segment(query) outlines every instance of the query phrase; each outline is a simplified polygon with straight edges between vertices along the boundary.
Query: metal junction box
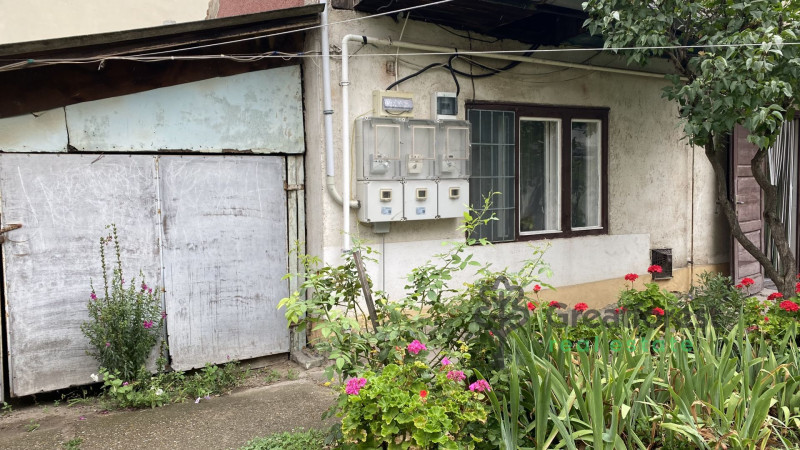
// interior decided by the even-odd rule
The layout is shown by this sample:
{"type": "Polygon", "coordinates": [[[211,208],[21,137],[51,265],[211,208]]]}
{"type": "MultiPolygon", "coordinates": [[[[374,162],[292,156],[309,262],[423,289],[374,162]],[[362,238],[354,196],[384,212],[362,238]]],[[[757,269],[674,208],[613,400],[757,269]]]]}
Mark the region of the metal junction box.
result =
{"type": "Polygon", "coordinates": [[[358,181],[356,188],[358,198],[361,199],[361,206],[358,210],[358,219],[362,222],[388,222],[404,220],[403,213],[403,183],[399,181],[385,180],[375,180],[373,181],[358,181]]]}
{"type": "Polygon", "coordinates": [[[437,194],[438,218],[463,218],[463,214],[467,209],[469,202],[469,181],[465,179],[442,179],[437,182],[437,194]]]}
{"type": "Polygon", "coordinates": [[[386,117],[367,117],[356,120],[354,137],[357,186],[357,195],[362,205],[358,212],[358,219],[363,222],[388,222],[404,220],[425,220],[441,218],[462,218],[469,202],[470,124],[466,121],[452,120],[428,120],[386,117]]]}
{"type": "Polygon", "coordinates": [[[401,141],[404,130],[407,126],[403,119],[369,117],[357,120],[355,128],[354,141],[356,152],[356,174],[357,180],[373,180],[377,179],[386,180],[399,180],[401,176],[400,169],[401,141]]]}
{"type": "Polygon", "coordinates": [[[412,220],[435,219],[437,216],[437,183],[432,180],[406,180],[404,183],[404,215],[406,220],[412,220]]]}
{"type": "Polygon", "coordinates": [[[440,151],[437,152],[437,177],[442,178],[469,178],[469,165],[470,143],[469,133],[470,125],[468,121],[449,121],[440,121],[437,147],[440,151]]]}
{"type": "Polygon", "coordinates": [[[400,150],[402,162],[401,173],[405,179],[435,179],[435,169],[438,125],[435,121],[427,120],[409,120],[406,124],[401,142],[403,143],[400,150]]]}

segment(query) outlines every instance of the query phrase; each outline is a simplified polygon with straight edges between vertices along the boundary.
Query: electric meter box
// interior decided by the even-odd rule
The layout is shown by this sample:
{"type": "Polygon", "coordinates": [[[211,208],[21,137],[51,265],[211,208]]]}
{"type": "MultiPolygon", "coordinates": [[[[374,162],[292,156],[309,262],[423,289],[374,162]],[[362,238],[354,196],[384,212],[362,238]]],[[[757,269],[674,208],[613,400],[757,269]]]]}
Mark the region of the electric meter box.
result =
{"type": "Polygon", "coordinates": [[[359,181],[356,185],[356,191],[359,199],[361,199],[361,206],[358,210],[358,219],[362,222],[388,222],[404,220],[403,213],[403,183],[399,181],[385,180],[376,180],[372,181],[359,181]]]}
{"type": "Polygon", "coordinates": [[[437,160],[436,171],[437,177],[442,179],[449,178],[468,178],[470,163],[469,159],[470,151],[470,123],[467,121],[458,121],[448,120],[439,122],[437,149],[437,160]]]}
{"type": "Polygon", "coordinates": [[[438,218],[463,218],[463,213],[467,211],[469,200],[469,181],[465,179],[442,179],[437,182],[437,196],[438,218]]]}
{"type": "Polygon", "coordinates": [[[407,180],[403,183],[404,187],[404,215],[406,220],[416,220],[435,219],[437,216],[437,186],[436,181],[430,180],[407,180]]]}
{"type": "Polygon", "coordinates": [[[357,119],[355,126],[354,141],[356,152],[356,174],[357,180],[400,180],[402,175],[400,170],[401,160],[401,141],[404,141],[403,135],[407,126],[404,119],[372,117],[357,119]]]}
{"type": "Polygon", "coordinates": [[[437,144],[437,136],[439,129],[439,125],[436,121],[409,119],[406,123],[402,133],[400,150],[401,156],[401,173],[404,179],[434,179],[436,173],[435,168],[437,144]]]}

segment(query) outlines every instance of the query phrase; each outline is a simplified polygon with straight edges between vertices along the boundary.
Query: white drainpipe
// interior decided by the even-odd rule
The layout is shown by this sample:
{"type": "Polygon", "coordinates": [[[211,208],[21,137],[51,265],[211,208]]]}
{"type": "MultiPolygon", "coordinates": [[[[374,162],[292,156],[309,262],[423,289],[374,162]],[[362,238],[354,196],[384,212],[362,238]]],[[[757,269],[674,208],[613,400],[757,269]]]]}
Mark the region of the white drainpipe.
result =
{"type": "MultiPolygon", "coordinates": [[[[351,208],[357,209],[361,204],[357,201],[343,202],[343,197],[337,190],[335,184],[335,172],[333,140],[333,124],[332,120],[333,110],[331,98],[329,38],[328,15],[330,4],[325,0],[320,0],[325,6],[321,19],[321,40],[322,62],[324,138],[325,145],[326,165],[326,186],[328,192],[337,204],[342,205],[347,205],[351,208]]],[[[345,189],[344,198],[349,199],[349,184],[348,177],[343,177],[345,189]]],[[[349,214],[346,206],[344,206],[345,216],[349,219],[349,214]]],[[[344,229],[349,231],[349,222],[346,218],[347,223],[344,229]]],[[[349,161],[345,166],[349,172],[349,161]]],[[[349,236],[345,241],[349,244],[349,236]]],[[[349,156],[350,152],[343,152],[349,156]]],[[[347,249],[349,245],[342,248],[347,249]]]]}

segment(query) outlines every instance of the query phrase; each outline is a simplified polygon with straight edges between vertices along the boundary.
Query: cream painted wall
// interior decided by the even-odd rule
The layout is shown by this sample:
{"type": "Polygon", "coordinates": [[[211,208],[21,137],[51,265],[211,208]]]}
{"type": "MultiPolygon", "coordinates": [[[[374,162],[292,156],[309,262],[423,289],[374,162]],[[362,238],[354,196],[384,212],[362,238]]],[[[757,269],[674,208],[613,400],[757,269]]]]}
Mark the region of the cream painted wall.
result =
{"type": "Polygon", "coordinates": [[[28,0],[24,1],[10,0],[0,0],[0,10],[3,18],[0,22],[0,44],[83,35],[140,28],[162,25],[167,21],[178,23],[205,19],[209,0],[172,0],[168,1],[106,0],[28,0]]]}
{"type": "MultiPolygon", "coordinates": [[[[507,73],[473,82],[461,77],[460,115],[463,119],[465,99],[609,108],[609,235],[583,247],[555,239],[547,257],[555,271],[554,285],[566,286],[591,280],[581,280],[580,263],[587,259],[599,264],[590,277],[592,281],[620,277],[630,271],[643,272],[649,259],[649,248],[672,248],[675,268],[686,267],[690,259],[699,265],[727,262],[727,233],[714,206],[710,166],[699,149],[693,159],[691,148],[682,139],[675,106],[660,97],[665,80],[539,65],[523,64],[507,73]]],[[[309,250],[332,263],[339,257],[342,224],[341,209],[325,192],[320,61],[314,58],[304,64],[307,151],[308,225],[309,250]]],[[[384,270],[394,278],[405,274],[410,268],[441,249],[440,241],[461,238],[456,220],[392,222],[391,232],[384,237],[373,234],[369,225],[359,224],[351,213],[351,233],[381,247],[384,238],[388,255],[384,270]]],[[[404,19],[377,18],[331,26],[331,45],[338,48],[345,33],[453,47],[486,50],[527,48],[524,44],[505,41],[491,44],[463,39],[426,23],[409,20],[401,37],[404,19]]],[[[394,49],[350,44],[350,119],[371,111],[372,90],[385,89],[396,77],[385,70],[387,62],[395,62],[394,49]]],[[[431,92],[456,90],[449,72],[433,69],[400,85],[400,90],[415,94],[415,116],[428,118],[431,92]]],[[[333,95],[337,182],[341,193],[341,97],[339,60],[335,56],[331,64],[333,95]]],[[[518,266],[529,243],[506,243],[495,245],[496,251],[481,251],[481,255],[498,266],[518,266]]],[[[399,56],[399,79],[432,62],[446,62],[446,56],[399,56]]],[[[358,13],[334,10],[330,18],[331,23],[355,17],[358,13]]],[[[318,32],[307,36],[307,51],[319,50],[318,32]]],[[[399,295],[399,288],[386,277],[390,294],[399,295]]],[[[501,67],[504,62],[482,59],[482,63],[501,67]]],[[[580,61],[591,54],[573,56],[580,61]]]]}

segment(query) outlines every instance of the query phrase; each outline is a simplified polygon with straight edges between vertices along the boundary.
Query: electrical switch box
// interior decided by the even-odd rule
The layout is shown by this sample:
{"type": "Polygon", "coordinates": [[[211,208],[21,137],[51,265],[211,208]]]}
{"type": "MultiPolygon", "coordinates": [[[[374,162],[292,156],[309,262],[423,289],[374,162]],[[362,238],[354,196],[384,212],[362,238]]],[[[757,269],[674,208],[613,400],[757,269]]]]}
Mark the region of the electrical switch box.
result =
{"type": "Polygon", "coordinates": [[[437,215],[437,197],[436,199],[437,187],[436,182],[432,180],[406,180],[404,183],[404,215],[406,220],[412,220],[435,219],[437,215]]]}
{"type": "Polygon", "coordinates": [[[442,179],[437,182],[437,192],[438,218],[463,218],[463,213],[468,210],[469,196],[469,182],[465,179],[442,179]]]}
{"type": "Polygon", "coordinates": [[[358,181],[356,187],[357,195],[361,202],[361,206],[358,210],[358,219],[362,222],[387,222],[403,220],[403,183],[399,181],[385,180],[376,180],[372,181],[358,181]]]}
{"type": "Polygon", "coordinates": [[[438,124],[434,121],[426,120],[412,120],[406,122],[401,139],[402,144],[400,149],[402,162],[401,173],[405,179],[433,179],[435,175],[435,167],[438,124]]]}
{"type": "Polygon", "coordinates": [[[402,136],[406,127],[405,120],[399,119],[369,117],[357,120],[355,128],[354,141],[356,152],[356,174],[357,180],[398,180],[402,177],[400,172],[402,136]]]}
{"type": "Polygon", "coordinates": [[[447,121],[441,121],[438,136],[439,142],[437,147],[441,150],[437,152],[437,176],[442,179],[449,178],[469,178],[469,170],[470,140],[469,136],[470,124],[466,121],[459,121],[449,120],[447,121]]]}

